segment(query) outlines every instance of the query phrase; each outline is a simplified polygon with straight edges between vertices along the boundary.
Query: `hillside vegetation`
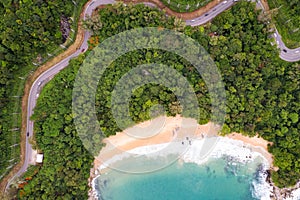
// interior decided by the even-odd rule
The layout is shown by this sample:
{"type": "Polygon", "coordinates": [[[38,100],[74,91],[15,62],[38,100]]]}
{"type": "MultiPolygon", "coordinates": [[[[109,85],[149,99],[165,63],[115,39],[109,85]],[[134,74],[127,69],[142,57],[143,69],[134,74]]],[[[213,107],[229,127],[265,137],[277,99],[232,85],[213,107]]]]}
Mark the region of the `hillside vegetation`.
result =
{"type": "MultiPolygon", "coordinates": [[[[134,28],[147,26],[172,29],[178,30],[195,39],[208,51],[220,70],[225,86],[227,98],[226,111],[227,111],[223,133],[240,132],[253,137],[257,132],[261,136],[274,144],[269,149],[275,158],[274,164],[279,167],[279,171],[272,173],[272,179],[278,186],[283,187],[293,185],[300,178],[300,148],[299,135],[300,125],[299,121],[300,97],[300,70],[299,63],[290,63],[280,60],[277,49],[270,44],[268,26],[257,20],[259,14],[255,9],[255,5],[248,2],[240,2],[231,9],[223,13],[204,27],[185,27],[174,18],[168,18],[160,11],[140,5],[134,6],[130,5],[125,7],[119,4],[100,9],[98,19],[92,19],[96,24],[92,25],[88,21],[86,26],[93,29],[94,35],[90,40],[90,49],[112,35],[134,28]]],[[[71,62],[69,66],[51,80],[45,87],[39,97],[33,118],[35,122],[35,137],[39,148],[43,151],[45,159],[43,165],[39,171],[18,194],[24,199],[86,199],[88,190],[87,181],[93,157],[84,147],[75,129],[72,112],[72,96],[73,84],[78,70],[86,55],[83,55],[71,62]]],[[[96,105],[97,115],[104,134],[100,135],[86,135],[95,142],[95,149],[102,145],[101,139],[113,134],[120,130],[112,116],[110,105],[112,91],[117,81],[128,71],[138,65],[146,63],[161,63],[172,67],[180,73],[187,77],[195,91],[200,105],[201,117],[199,123],[205,123],[210,120],[210,97],[202,79],[189,62],[174,54],[156,49],[143,49],[125,54],[113,62],[105,72],[105,76],[100,80],[96,98],[96,105]]],[[[130,114],[135,121],[142,121],[149,118],[148,112],[151,105],[158,103],[163,104],[168,115],[173,115],[180,112],[177,100],[172,92],[167,88],[157,85],[146,85],[134,91],[131,100],[130,114]]],[[[81,105],[86,106],[84,100],[81,105]]]]}
{"type": "Polygon", "coordinates": [[[178,12],[191,12],[197,10],[197,9],[202,7],[206,5],[213,0],[162,0],[163,4],[165,5],[172,10],[178,12]]]}
{"type": "Polygon", "coordinates": [[[284,43],[290,48],[295,48],[300,47],[300,0],[293,0],[289,1],[285,0],[268,0],[268,2],[269,6],[272,11],[273,15],[273,20],[275,21],[276,27],[278,30],[283,39],[284,43]]]}
{"type": "Polygon", "coordinates": [[[0,15],[2,16],[0,20],[0,111],[0,179],[19,161],[20,155],[20,149],[19,145],[20,139],[21,111],[21,98],[23,94],[24,86],[27,77],[42,63],[51,57],[50,53],[54,55],[63,50],[59,45],[65,43],[68,36],[75,35],[67,28],[74,28],[71,16],[75,22],[78,19],[72,15],[77,15],[83,4],[87,1],[82,1],[75,6],[71,1],[66,1],[54,0],[48,1],[44,0],[34,1],[25,1],[5,0],[0,2],[0,15]]]}

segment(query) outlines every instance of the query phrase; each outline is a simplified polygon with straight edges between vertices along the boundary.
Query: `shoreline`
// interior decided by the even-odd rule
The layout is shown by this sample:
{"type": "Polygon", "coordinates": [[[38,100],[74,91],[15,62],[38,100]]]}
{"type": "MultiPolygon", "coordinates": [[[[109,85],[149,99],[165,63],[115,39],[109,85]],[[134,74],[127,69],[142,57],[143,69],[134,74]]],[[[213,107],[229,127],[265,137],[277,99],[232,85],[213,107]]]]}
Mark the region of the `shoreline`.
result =
{"type": "MultiPolygon", "coordinates": [[[[259,163],[257,167],[259,174],[259,179],[253,179],[252,183],[254,187],[251,190],[252,194],[260,199],[268,199],[267,196],[272,195],[272,189],[270,185],[266,181],[267,174],[266,172],[269,167],[269,164],[266,159],[264,159],[262,155],[249,149],[248,147],[244,147],[244,143],[229,138],[221,137],[221,138],[212,154],[202,160],[201,156],[198,156],[202,148],[201,143],[205,141],[201,139],[197,139],[192,143],[191,148],[186,151],[184,155],[178,157],[174,162],[170,162],[169,165],[177,163],[177,164],[181,165],[184,163],[193,163],[199,166],[208,165],[212,162],[221,159],[226,161],[228,165],[234,166],[237,165],[247,165],[252,162],[259,163]]],[[[91,194],[94,196],[99,195],[98,186],[96,179],[102,175],[108,173],[113,170],[114,167],[110,166],[102,165],[95,178],[92,183],[93,190],[91,194]]],[[[156,145],[153,145],[135,148],[129,151],[130,153],[135,154],[146,155],[150,150],[155,150],[159,147],[164,147],[165,144],[160,144],[156,145]]],[[[119,160],[126,159],[126,155],[117,155],[117,159],[112,157],[107,164],[111,164],[119,160]]],[[[163,157],[170,155],[167,151],[159,155],[163,157]]],[[[156,156],[151,156],[150,161],[156,159],[156,156]]]]}
{"type": "MultiPolygon", "coordinates": [[[[196,139],[201,139],[205,137],[214,137],[221,136],[219,137],[229,138],[237,141],[241,141],[247,145],[252,147],[253,151],[257,151],[263,155],[268,161],[270,166],[273,167],[273,156],[268,151],[268,144],[272,144],[271,143],[257,136],[251,138],[243,135],[239,133],[233,133],[223,136],[218,134],[219,130],[214,124],[210,122],[204,125],[200,125],[193,119],[182,118],[179,114],[174,117],[160,117],[156,118],[158,122],[164,120],[163,128],[159,129],[159,133],[155,134],[143,134],[150,137],[144,138],[137,138],[131,130],[134,128],[139,127],[138,131],[150,132],[157,131],[152,129],[147,129],[147,126],[152,122],[148,121],[144,122],[137,125],[132,128],[127,129],[103,140],[106,146],[102,148],[98,157],[94,161],[94,168],[100,167],[103,163],[111,158],[115,155],[121,154],[125,151],[129,151],[135,148],[148,146],[179,141],[184,141],[186,137],[190,137],[191,140],[196,139]],[[191,134],[187,134],[188,131],[191,134]],[[173,132],[176,131],[176,134],[173,132]]],[[[151,121],[155,123],[157,121],[151,121]]]]}
{"type": "MultiPolygon", "coordinates": [[[[290,196],[287,192],[274,186],[270,178],[270,170],[274,169],[273,162],[273,156],[267,150],[269,142],[257,136],[251,138],[238,133],[232,133],[228,135],[222,136],[218,134],[218,128],[214,124],[210,122],[204,125],[197,124],[196,120],[184,118],[179,115],[175,117],[165,117],[163,127],[157,130],[156,134],[145,134],[148,138],[138,138],[128,133],[135,133],[131,130],[138,127],[137,131],[153,132],[153,127],[151,128],[151,122],[153,121],[147,121],[130,128],[104,139],[106,146],[102,148],[97,158],[95,158],[93,167],[90,171],[89,185],[90,189],[89,194],[89,199],[94,200],[96,195],[94,189],[93,180],[101,174],[105,172],[105,169],[109,170],[108,162],[115,162],[115,158],[122,155],[122,153],[127,152],[143,155],[148,154],[150,149],[156,146],[154,149],[157,149],[157,146],[162,146],[168,144],[171,142],[178,142],[184,144],[187,140],[195,142],[204,141],[205,138],[220,137],[223,142],[228,140],[228,145],[237,146],[246,150],[250,150],[251,154],[259,154],[266,162],[269,170],[265,171],[269,174],[265,178],[271,189],[270,198],[273,199],[284,199],[277,197],[290,196]],[[191,131],[193,132],[186,137],[186,133],[191,131]],[[146,129],[148,125],[150,129],[146,129]]],[[[243,159],[249,159],[250,157],[245,156],[246,154],[238,150],[233,157],[238,157],[241,161],[242,157],[239,158],[239,154],[243,155],[243,159]]],[[[180,159],[182,159],[186,162],[194,159],[193,163],[201,164],[202,160],[197,163],[194,158],[182,158],[186,155],[182,155],[180,159]]],[[[158,121],[162,121],[161,117],[158,121]]]]}

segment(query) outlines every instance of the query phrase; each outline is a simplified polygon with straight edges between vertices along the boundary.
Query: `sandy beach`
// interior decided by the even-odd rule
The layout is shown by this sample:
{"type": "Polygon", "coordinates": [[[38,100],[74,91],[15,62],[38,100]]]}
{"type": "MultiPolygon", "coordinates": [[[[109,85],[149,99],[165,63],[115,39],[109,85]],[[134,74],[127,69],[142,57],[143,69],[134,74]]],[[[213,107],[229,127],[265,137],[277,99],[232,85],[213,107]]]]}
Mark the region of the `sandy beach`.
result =
{"type": "Polygon", "coordinates": [[[251,147],[252,151],[256,151],[256,152],[260,153],[267,159],[270,166],[274,168],[273,163],[273,158],[272,154],[268,152],[268,145],[272,145],[272,143],[267,141],[262,138],[258,137],[258,135],[251,137],[245,136],[239,133],[231,133],[231,134],[224,136],[235,140],[238,140],[242,141],[246,144],[251,145],[251,147]]]}
{"type": "MultiPolygon", "coordinates": [[[[180,141],[184,142],[187,136],[192,140],[199,139],[206,137],[213,137],[218,136],[218,128],[212,123],[208,123],[204,125],[198,125],[196,121],[197,120],[184,118],[179,115],[175,117],[162,117],[156,120],[160,122],[161,127],[159,128],[151,126],[151,124],[156,124],[156,121],[150,121],[144,122],[130,129],[127,129],[122,132],[119,132],[115,135],[105,139],[106,146],[102,149],[99,155],[94,162],[94,169],[98,169],[101,165],[114,156],[131,150],[140,147],[158,144],[171,143],[169,142],[180,141]],[[138,133],[135,132],[143,132],[143,137],[139,137],[138,133]],[[137,128],[137,131],[132,129],[137,128]]],[[[251,138],[238,133],[234,133],[224,136],[232,139],[241,141],[248,145],[251,145],[252,150],[262,154],[268,161],[271,167],[273,160],[272,156],[267,149],[269,142],[263,139],[256,136],[251,138]]]]}
{"type": "Polygon", "coordinates": [[[139,124],[132,128],[124,130],[123,132],[119,132],[115,135],[108,138],[104,139],[106,145],[101,151],[99,155],[94,162],[94,168],[97,169],[106,161],[114,156],[133,149],[139,147],[172,142],[183,140],[187,137],[194,138],[192,139],[200,138],[205,136],[208,137],[217,136],[218,131],[211,122],[204,125],[198,125],[196,120],[192,119],[182,118],[179,114],[175,117],[163,117],[155,118],[158,120],[149,121],[139,124]],[[157,128],[152,124],[158,124],[162,127],[157,128]],[[143,132],[143,137],[139,137],[139,132],[143,132]]]}
{"type": "MultiPolygon", "coordinates": [[[[218,136],[219,128],[212,123],[209,123],[202,125],[197,124],[196,120],[184,118],[179,115],[175,117],[160,117],[153,120],[144,122],[116,134],[105,139],[104,140],[106,146],[101,151],[98,157],[94,161],[94,166],[91,170],[91,176],[89,182],[90,187],[92,188],[92,180],[101,173],[105,173],[105,169],[109,169],[109,162],[114,156],[118,156],[125,152],[139,152],[142,154],[149,151],[153,146],[161,146],[173,142],[181,143],[183,145],[189,142],[201,143],[204,138],[218,137],[222,138],[224,143],[220,144],[216,151],[221,151],[220,146],[224,147],[229,154],[236,155],[241,155],[240,160],[247,158],[247,154],[249,157],[249,152],[253,152],[262,155],[270,166],[268,167],[273,167],[273,156],[267,150],[269,142],[257,136],[251,138],[238,133],[233,133],[222,137],[218,136]],[[230,148],[233,146],[238,146],[238,148],[230,148]]],[[[188,154],[183,156],[185,161],[198,159],[188,154]]],[[[93,190],[89,192],[90,199],[94,199],[93,190]]]]}

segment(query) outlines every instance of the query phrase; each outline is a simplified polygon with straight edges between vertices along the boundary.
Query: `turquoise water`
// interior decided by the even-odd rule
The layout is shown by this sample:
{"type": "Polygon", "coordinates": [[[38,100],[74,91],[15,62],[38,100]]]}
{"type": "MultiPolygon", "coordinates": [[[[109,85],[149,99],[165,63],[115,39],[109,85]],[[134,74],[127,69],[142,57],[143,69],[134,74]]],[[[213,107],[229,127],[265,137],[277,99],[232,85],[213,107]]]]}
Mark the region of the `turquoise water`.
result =
{"type": "MultiPolygon", "coordinates": [[[[184,163],[178,161],[165,168],[152,173],[136,174],[131,174],[110,170],[96,179],[95,186],[98,192],[99,199],[104,200],[198,200],[202,199],[209,200],[223,200],[227,199],[234,200],[246,200],[259,199],[252,194],[254,181],[259,182],[258,172],[260,167],[261,160],[257,159],[247,164],[238,163],[234,163],[227,157],[216,159],[211,159],[206,163],[202,165],[198,165],[193,163],[184,163]]],[[[127,165],[131,160],[124,159],[122,162],[127,165]]]]}

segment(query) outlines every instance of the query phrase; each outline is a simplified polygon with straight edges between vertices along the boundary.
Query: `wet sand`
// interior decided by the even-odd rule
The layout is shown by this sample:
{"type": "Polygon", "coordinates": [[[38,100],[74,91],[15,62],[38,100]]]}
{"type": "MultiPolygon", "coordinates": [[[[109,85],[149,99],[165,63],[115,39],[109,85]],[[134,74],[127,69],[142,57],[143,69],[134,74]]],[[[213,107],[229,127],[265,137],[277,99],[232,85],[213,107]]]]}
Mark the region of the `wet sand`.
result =
{"type": "MultiPolygon", "coordinates": [[[[189,138],[189,140],[198,139],[205,137],[211,137],[218,136],[218,128],[212,123],[208,123],[204,125],[198,125],[196,121],[197,120],[184,118],[179,115],[175,117],[162,117],[157,120],[163,125],[159,128],[151,126],[151,124],[155,124],[155,121],[149,121],[141,123],[130,129],[125,130],[107,138],[103,141],[107,144],[101,151],[98,157],[94,161],[94,169],[98,169],[101,165],[114,156],[133,149],[140,147],[171,142],[178,141],[186,142],[186,138],[189,138]],[[143,132],[142,136],[137,133],[139,132],[143,132]]],[[[238,133],[234,133],[224,136],[232,139],[242,141],[245,143],[245,147],[250,145],[251,150],[261,153],[268,161],[271,167],[272,166],[273,158],[272,154],[269,153],[267,149],[269,142],[261,138],[257,137],[248,137],[238,133]]]]}

